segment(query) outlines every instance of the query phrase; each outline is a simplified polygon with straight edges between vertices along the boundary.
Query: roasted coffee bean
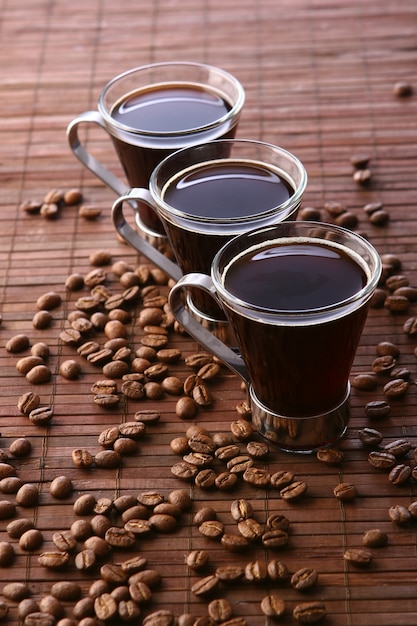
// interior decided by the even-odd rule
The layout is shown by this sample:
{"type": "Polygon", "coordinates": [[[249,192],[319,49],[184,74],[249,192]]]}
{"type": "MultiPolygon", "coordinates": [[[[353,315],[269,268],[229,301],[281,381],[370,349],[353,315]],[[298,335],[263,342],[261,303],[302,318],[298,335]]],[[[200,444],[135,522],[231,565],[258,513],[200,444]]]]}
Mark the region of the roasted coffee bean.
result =
{"type": "Polygon", "coordinates": [[[202,489],[209,489],[214,488],[217,475],[214,470],[210,469],[204,469],[199,471],[194,480],[196,486],[202,489]]]}
{"type": "Polygon", "coordinates": [[[266,458],[269,452],[269,449],[267,444],[263,442],[251,441],[247,444],[246,449],[250,456],[255,459],[262,459],[266,458]]]}
{"type": "Polygon", "coordinates": [[[132,533],[136,536],[142,535],[141,536],[149,534],[152,530],[152,525],[150,521],[146,519],[134,518],[130,518],[132,519],[127,520],[124,525],[124,529],[128,532],[132,533]]]}
{"type": "Polygon", "coordinates": [[[196,466],[199,468],[204,468],[208,467],[212,464],[213,460],[213,456],[210,454],[206,454],[198,452],[191,452],[182,458],[186,462],[196,466]]]}
{"type": "Polygon", "coordinates": [[[83,620],[84,618],[93,617],[94,615],[94,597],[84,597],[79,600],[73,607],[72,612],[75,619],[79,620],[83,620]]]}
{"type": "Polygon", "coordinates": [[[12,441],[9,447],[9,452],[13,457],[22,458],[26,456],[30,453],[32,449],[32,445],[29,439],[25,437],[19,437],[12,441]]]}
{"type": "Polygon", "coordinates": [[[142,570],[146,567],[147,563],[147,559],[142,556],[134,556],[122,562],[121,565],[122,571],[126,573],[127,577],[137,572],[142,570]]]}
{"type": "Polygon", "coordinates": [[[118,606],[116,600],[109,593],[105,593],[95,598],[94,603],[94,610],[97,617],[99,619],[106,621],[110,620],[117,615],[118,610],[118,606]]]}
{"type": "Polygon", "coordinates": [[[370,391],[375,390],[378,384],[378,380],[375,374],[369,374],[363,373],[355,376],[351,381],[352,387],[359,390],[364,391],[370,391]]]}
{"type": "Polygon", "coordinates": [[[235,444],[228,444],[218,448],[215,452],[215,457],[222,461],[228,461],[233,458],[238,456],[240,453],[239,447],[235,444]]]}
{"type": "Polygon", "coordinates": [[[15,556],[15,552],[12,544],[7,541],[0,541],[0,567],[9,567],[13,562],[15,556]]]}
{"type": "Polygon", "coordinates": [[[16,519],[12,521],[7,525],[6,530],[10,538],[14,539],[18,539],[29,529],[33,528],[34,524],[32,520],[21,517],[23,518],[16,519]]]}
{"type": "Polygon", "coordinates": [[[390,453],[378,451],[372,451],[368,456],[368,462],[374,467],[378,469],[383,470],[389,471],[395,466],[396,462],[396,457],[390,453]]]}
{"type": "Polygon", "coordinates": [[[129,595],[134,602],[140,605],[147,603],[151,600],[152,596],[152,592],[148,585],[143,582],[139,581],[129,585],[128,590],[129,595]]]}
{"type": "Polygon", "coordinates": [[[344,554],[344,559],[348,562],[358,566],[368,566],[372,561],[372,552],[364,548],[352,548],[346,550],[344,554]]]}
{"type": "Polygon", "coordinates": [[[102,450],[97,452],[94,458],[94,462],[96,466],[101,468],[112,469],[116,468],[120,466],[122,461],[120,454],[113,450],[102,450]]]}
{"type": "Polygon", "coordinates": [[[90,521],[83,519],[78,519],[73,522],[70,528],[71,532],[78,541],[82,541],[86,539],[93,534],[93,530],[90,521]]]}
{"type": "Polygon", "coordinates": [[[181,419],[192,419],[196,415],[197,409],[197,404],[193,397],[184,396],[179,399],[176,405],[175,411],[177,416],[181,419]]]}
{"type": "Polygon", "coordinates": [[[73,486],[72,482],[70,478],[66,476],[58,476],[52,480],[49,488],[50,494],[55,498],[59,499],[63,499],[67,497],[71,494],[73,490],[73,486]]]}
{"type": "Polygon", "coordinates": [[[288,531],[290,524],[290,522],[286,516],[278,513],[273,514],[269,515],[266,521],[266,528],[269,530],[283,530],[288,531]]]}
{"type": "Polygon", "coordinates": [[[215,574],[220,581],[224,583],[232,583],[236,581],[241,580],[244,576],[244,570],[241,566],[237,565],[224,565],[226,566],[221,566],[216,569],[215,574]]]}
{"type": "Polygon", "coordinates": [[[350,501],[354,499],[358,496],[358,491],[355,485],[351,483],[343,482],[337,485],[334,489],[334,494],[337,499],[343,501],[350,501]]]}
{"type": "Polygon", "coordinates": [[[217,475],[215,482],[216,487],[221,491],[229,491],[233,489],[236,485],[238,481],[237,473],[228,472],[222,472],[217,475]]]}
{"type": "Polygon", "coordinates": [[[48,406],[39,406],[39,407],[30,411],[29,415],[29,419],[34,425],[39,426],[44,426],[50,423],[52,419],[53,415],[53,411],[52,407],[48,406]]]}
{"type": "Polygon", "coordinates": [[[242,536],[252,542],[257,541],[261,539],[263,535],[264,529],[262,525],[252,517],[248,517],[243,519],[238,522],[238,530],[242,536]]]}
{"type": "Polygon", "coordinates": [[[384,385],[383,390],[384,395],[389,398],[395,398],[402,397],[407,391],[409,387],[409,382],[401,378],[391,380],[384,385]]]}
{"type": "Polygon", "coordinates": [[[281,490],[279,491],[280,496],[283,500],[290,501],[294,501],[300,498],[306,493],[307,489],[307,484],[303,481],[294,481],[289,485],[281,490]]]}
{"type": "Polygon", "coordinates": [[[202,578],[193,584],[191,588],[192,593],[198,597],[211,595],[213,593],[218,589],[220,582],[219,578],[212,574],[203,578],[202,578]]]}
{"type": "Polygon", "coordinates": [[[73,505],[73,510],[76,515],[89,515],[93,513],[96,502],[96,498],[93,494],[87,493],[83,494],[76,499],[73,505]]]}
{"type": "Polygon", "coordinates": [[[199,468],[191,464],[184,461],[174,464],[171,468],[171,473],[178,478],[189,481],[194,479],[199,472],[199,468]]]}
{"type": "Polygon", "coordinates": [[[211,405],[213,401],[212,394],[208,388],[205,384],[201,383],[202,384],[196,385],[193,389],[192,394],[192,398],[193,398],[197,406],[206,407],[211,405]]]}
{"type": "Polygon", "coordinates": [[[371,419],[381,419],[390,415],[391,411],[391,406],[385,401],[379,400],[381,401],[372,401],[367,403],[365,407],[365,412],[367,416],[371,419]]]}
{"type": "Polygon", "coordinates": [[[76,546],[76,539],[70,531],[66,530],[67,531],[57,531],[53,534],[52,539],[55,546],[58,550],[70,552],[74,550],[76,546]]]}
{"type": "Polygon", "coordinates": [[[379,529],[372,529],[367,531],[363,536],[362,541],[363,545],[369,548],[376,548],[385,546],[388,542],[388,535],[384,532],[379,529]]]}
{"type": "Polygon", "coordinates": [[[344,455],[342,451],[336,448],[328,447],[324,448],[320,448],[316,453],[317,459],[329,465],[339,465],[343,461],[344,455]]]}
{"type": "Polygon", "coordinates": [[[368,447],[372,447],[376,448],[382,442],[383,436],[380,432],[376,430],[371,428],[366,427],[359,430],[358,433],[359,438],[364,445],[368,447]]]}
{"type": "Polygon", "coordinates": [[[50,311],[45,310],[41,310],[36,312],[32,319],[32,326],[36,329],[45,329],[49,327],[52,323],[53,317],[50,311]]]}
{"type": "Polygon", "coordinates": [[[282,581],[286,581],[290,576],[290,574],[288,569],[284,562],[280,561],[276,559],[271,559],[267,564],[268,576],[270,580],[278,582],[282,581]]]}
{"type": "Polygon", "coordinates": [[[126,549],[134,546],[135,542],[135,534],[125,528],[113,526],[108,529],[105,534],[105,539],[108,544],[113,547],[118,548],[126,549]]]}
{"type": "Polygon", "coordinates": [[[198,529],[201,534],[206,537],[210,539],[220,539],[224,533],[224,526],[222,522],[216,519],[212,520],[203,521],[200,525],[198,529]]]}
{"type": "Polygon", "coordinates": [[[2,591],[2,595],[7,599],[11,600],[15,602],[19,602],[25,598],[31,595],[30,589],[25,583],[19,582],[12,582],[4,584],[2,591]]]}
{"type": "Polygon", "coordinates": [[[275,594],[269,594],[271,595],[264,596],[261,601],[261,609],[265,616],[270,617],[273,619],[280,618],[285,612],[285,603],[282,597],[275,594]]]}
{"type": "Polygon", "coordinates": [[[310,588],[317,583],[318,578],[318,574],[316,570],[308,567],[304,567],[295,572],[291,577],[291,584],[296,590],[303,591],[310,588]]]}
{"type": "Polygon", "coordinates": [[[14,467],[14,466],[9,463],[5,462],[0,462],[0,479],[16,475],[16,471],[14,467]]]}
{"type": "Polygon", "coordinates": [[[250,518],[253,514],[253,508],[251,504],[248,500],[244,499],[239,499],[233,501],[231,505],[231,514],[234,520],[238,522],[250,518]]]}
{"type": "Polygon", "coordinates": [[[51,595],[59,600],[64,601],[75,601],[79,599],[82,591],[81,587],[77,582],[69,581],[59,581],[55,583],[51,586],[51,595]]]}
{"type": "Polygon", "coordinates": [[[152,514],[148,520],[151,525],[151,527],[159,532],[163,533],[167,533],[172,532],[176,529],[177,525],[177,519],[172,515],[159,513],[161,514],[152,514]]]}
{"type": "Polygon", "coordinates": [[[50,291],[43,294],[38,298],[36,302],[36,306],[38,310],[51,310],[61,305],[62,299],[60,294],[54,291],[50,291]]]}
{"type": "Polygon", "coordinates": [[[111,563],[104,563],[100,568],[100,575],[103,580],[109,583],[113,586],[126,584],[127,580],[127,574],[119,564],[111,563]]]}
{"type": "Polygon", "coordinates": [[[388,355],[379,356],[373,360],[372,365],[372,369],[375,373],[379,374],[384,373],[389,373],[393,368],[396,364],[396,359],[392,355],[386,354],[388,355]]]}
{"type": "MultiPolygon", "coordinates": [[[[40,611],[36,611],[38,612],[31,613],[26,616],[24,622],[24,626],[56,626],[56,618],[51,614],[40,611]]],[[[42,206],[47,206],[46,204],[42,206]]]]}
{"type": "Polygon", "coordinates": [[[171,395],[179,396],[184,393],[184,387],[183,383],[179,377],[175,376],[166,376],[161,383],[163,390],[171,395]]]}
{"type": "Polygon", "coordinates": [[[18,609],[18,617],[23,620],[30,614],[39,612],[39,604],[32,598],[25,598],[19,602],[18,609]]]}
{"type": "Polygon", "coordinates": [[[37,486],[31,483],[24,483],[20,488],[16,494],[15,500],[18,506],[26,507],[30,507],[34,506],[38,503],[39,497],[39,491],[37,486]]]}
{"type": "Polygon", "coordinates": [[[66,566],[69,562],[69,555],[67,552],[55,551],[48,552],[44,552],[39,555],[38,560],[39,565],[48,569],[60,569],[66,566]]]}
{"type": "Polygon", "coordinates": [[[390,482],[394,485],[404,485],[408,482],[411,477],[412,471],[411,467],[402,463],[398,464],[400,465],[395,465],[390,472],[388,476],[390,482]]]}
{"type": "Polygon", "coordinates": [[[38,408],[40,403],[40,399],[39,395],[33,392],[27,392],[20,397],[18,401],[17,406],[20,412],[25,415],[29,415],[31,411],[32,411],[38,408]]]}
{"type": "Polygon", "coordinates": [[[286,531],[282,529],[275,528],[267,531],[262,535],[262,543],[266,548],[275,549],[279,549],[287,545],[289,539],[288,535],[286,531]]]}
{"type": "Polygon", "coordinates": [[[247,468],[253,467],[253,460],[250,456],[246,455],[240,455],[235,457],[234,457],[227,462],[227,469],[232,473],[243,474],[247,468]]]}
{"type": "Polygon", "coordinates": [[[195,513],[193,520],[194,525],[198,527],[204,522],[216,520],[217,516],[215,509],[209,506],[204,506],[195,513]]]}
{"type": "Polygon", "coordinates": [[[189,438],[188,439],[188,444],[191,449],[195,452],[199,453],[212,455],[215,451],[215,446],[211,437],[202,433],[197,433],[189,438]]]}
{"type": "Polygon", "coordinates": [[[81,449],[77,449],[72,451],[72,458],[73,462],[76,467],[81,468],[87,469],[92,467],[94,460],[92,455],[89,451],[81,449]]]}
{"type": "Polygon", "coordinates": [[[271,477],[270,482],[273,487],[278,489],[282,489],[287,486],[291,484],[294,480],[294,476],[293,472],[281,470],[274,473],[271,477]]]}
{"type": "Polygon", "coordinates": [[[407,440],[398,439],[388,443],[384,446],[384,450],[389,453],[394,455],[397,459],[407,455],[411,448],[411,442],[407,440]]]}
{"type": "Polygon", "coordinates": [[[389,516],[392,522],[398,525],[406,525],[412,520],[412,516],[408,508],[402,505],[394,505],[389,508],[389,516]]]}
{"type": "Polygon", "coordinates": [[[253,429],[250,423],[243,419],[239,419],[231,422],[231,431],[234,436],[240,441],[246,442],[253,438],[253,429]]]}
{"type": "Polygon", "coordinates": [[[203,550],[193,550],[187,555],[186,560],[187,565],[193,570],[200,570],[204,568],[208,564],[209,558],[209,553],[203,550]]]}
{"type": "Polygon", "coordinates": [[[7,352],[15,354],[23,351],[28,349],[30,345],[30,341],[27,335],[23,334],[17,334],[9,339],[6,343],[5,348],[7,352]]]}
{"type": "Polygon", "coordinates": [[[21,534],[19,541],[19,546],[22,550],[29,551],[33,551],[37,549],[43,542],[43,536],[42,532],[38,529],[30,528],[21,534]]]}
{"type": "Polygon", "coordinates": [[[168,495],[168,503],[180,509],[180,511],[185,511],[191,509],[192,505],[192,499],[188,491],[184,489],[173,489],[168,495]]]}
{"type": "Polygon", "coordinates": [[[316,623],[320,621],[326,617],[327,613],[324,603],[319,601],[311,601],[297,604],[293,611],[293,617],[299,622],[303,624],[307,624],[316,623]]]}
{"type": "Polygon", "coordinates": [[[64,616],[64,608],[62,604],[59,599],[55,598],[52,594],[46,594],[41,597],[39,601],[39,607],[40,611],[46,614],[51,615],[57,620],[64,616]]]}
{"type": "Polygon", "coordinates": [[[216,623],[224,622],[228,620],[232,617],[233,613],[232,606],[228,600],[224,598],[218,598],[209,602],[208,607],[208,614],[211,619],[216,623]]]}
{"type": "Polygon", "coordinates": [[[10,476],[4,478],[0,480],[0,492],[6,494],[16,494],[20,487],[24,484],[22,480],[16,476],[10,476]]]}
{"type": "Polygon", "coordinates": [[[138,439],[142,437],[145,432],[146,428],[144,423],[139,421],[129,421],[123,423],[118,426],[118,430],[121,436],[125,437],[129,437],[134,439],[138,439]]]}
{"type": "Polygon", "coordinates": [[[411,337],[415,336],[417,333],[417,318],[415,317],[410,317],[405,321],[403,325],[403,329],[406,334],[411,337]]]}
{"type": "Polygon", "coordinates": [[[16,368],[19,373],[23,375],[27,375],[33,367],[39,366],[43,364],[43,358],[36,356],[27,356],[23,357],[16,362],[16,368]]]}
{"type": "Polygon", "coordinates": [[[158,422],[161,416],[160,412],[154,409],[148,409],[144,410],[137,411],[134,415],[134,419],[141,422],[145,424],[154,424],[158,422]]]}
{"type": "Polygon", "coordinates": [[[249,582],[262,582],[266,580],[268,576],[267,565],[263,560],[255,560],[247,563],[244,569],[244,573],[245,579],[249,582]]]}
{"type": "Polygon", "coordinates": [[[228,533],[224,533],[221,537],[221,545],[226,549],[232,552],[241,552],[247,549],[250,544],[247,538],[237,534],[228,533]]]}
{"type": "Polygon", "coordinates": [[[96,565],[97,561],[97,556],[95,552],[90,548],[85,548],[79,552],[75,555],[74,562],[76,568],[81,571],[87,571],[92,569],[96,565]]]}
{"type": "Polygon", "coordinates": [[[245,468],[243,475],[243,480],[247,483],[257,487],[266,487],[270,484],[271,480],[271,476],[269,472],[262,468],[252,467],[245,468]]]}
{"type": "Polygon", "coordinates": [[[148,490],[149,491],[144,491],[138,494],[137,497],[138,502],[148,508],[152,508],[164,502],[164,498],[163,494],[158,491],[148,490]]]}
{"type": "Polygon", "coordinates": [[[160,585],[162,579],[161,575],[157,570],[151,569],[145,569],[132,574],[129,578],[129,584],[136,584],[139,582],[145,583],[151,590],[154,589],[160,585]]]}

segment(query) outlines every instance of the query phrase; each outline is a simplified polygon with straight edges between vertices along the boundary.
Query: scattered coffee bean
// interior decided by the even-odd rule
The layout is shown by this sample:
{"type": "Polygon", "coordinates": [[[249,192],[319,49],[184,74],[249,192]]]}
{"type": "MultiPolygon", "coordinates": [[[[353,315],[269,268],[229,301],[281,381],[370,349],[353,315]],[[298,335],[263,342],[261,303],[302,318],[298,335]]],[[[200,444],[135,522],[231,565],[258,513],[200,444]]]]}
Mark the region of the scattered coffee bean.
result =
{"type": "Polygon", "coordinates": [[[355,485],[350,483],[342,482],[337,485],[334,489],[334,494],[337,499],[343,501],[350,501],[356,498],[358,494],[358,491],[355,485]]]}
{"type": "Polygon", "coordinates": [[[307,624],[316,623],[320,621],[326,617],[327,613],[324,603],[317,601],[306,602],[297,604],[293,610],[293,616],[296,620],[302,624],[307,624]]]}
{"type": "Polygon", "coordinates": [[[296,590],[303,591],[310,588],[316,584],[318,579],[318,572],[314,569],[309,567],[305,567],[296,571],[291,577],[291,584],[296,590]]]}
{"type": "Polygon", "coordinates": [[[379,529],[372,529],[367,531],[363,536],[362,541],[363,545],[369,548],[376,548],[385,546],[388,542],[388,535],[384,532],[379,529]]]}
{"type": "Polygon", "coordinates": [[[359,566],[368,566],[372,561],[372,553],[370,550],[359,548],[353,548],[345,551],[344,556],[345,561],[353,564],[359,566]]]}
{"type": "Polygon", "coordinates": [[[408,508],[402,505],[397,504],[390,507],[389,510],[389,516],[392,522],[398,525],[406,525],[412,520],[412,516],[408,508]]]}

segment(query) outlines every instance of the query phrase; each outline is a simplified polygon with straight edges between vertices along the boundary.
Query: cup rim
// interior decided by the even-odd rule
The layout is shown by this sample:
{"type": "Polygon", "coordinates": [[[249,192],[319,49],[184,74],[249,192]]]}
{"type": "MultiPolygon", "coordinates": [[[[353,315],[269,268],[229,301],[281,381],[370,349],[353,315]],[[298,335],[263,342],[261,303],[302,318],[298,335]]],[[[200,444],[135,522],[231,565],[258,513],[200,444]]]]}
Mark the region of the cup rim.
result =
{"type": "MultiPolygon", "coordinates": [[[[217,145],[229,145],[233,144],[255,146],[271,149],[280,153],[290,160],[297,168],[300,174],[300,180],[293,194],[284,202],[269,209],[245,216],[229,217],[210,217],[210,223],[215,227],[222,225],[229,226],[242,223],[243,219],[246,224],[278,214],[285,213],[288,208],[293,207],[289,215],[298,208],[307,185],[307,173],[303,164],[294,154],[279,146],[261,141],[242,138],[238,139],[220,139],[184,147],[170,154],[159,163],[150,176],[149,188],[152,196],[163,216],[167,218],[173,216],[181,220],[186,220],[190,222],[204,224],[208,221],[206,216],[200,216],[180,210],[167,203],[160,195],[158,191],[157,178],[163,168],[169,163],[187,153],[206,149],[210,150],[217,145]]],[[[256,162],[267,167],[277,168],[267,161],[263,161],[259,159],[256,162]]],[[[253,159],[248,156],[246,160],[237,156],[235,161],[253,163],[253,159]]],[[[205,166],[204,164],[212,162],[212,158],[200,162],[195,167],[205,166]]],[[[227,161],[228,157],[223,158],[227,161]]]]}
{"type": "MultiPolygon", "coordinates": [[[[278,223],[274,225],[263,227],[237,235],[223,245],[215,255],[211,267],[211,276],[216,291],[220,296],[231,308],[247,316],[253,315],[259,322],[274,323],[279,316],[287,321],[293,321],[298,320],[298,324],[317,323],[326,312],[333,312],[331,319],[335,319],[343,314],[348,307],[369,301],[379,281],[382,269],[382,263],[376,248],[360,234],[340,226],[323,222],[295,220],[278,223]],[[366,283],[360,290],[343,300],[320,307],[308,309],[272,309],[244,301],[228,291],[223,284],[222,277],[236,255],[231,258],[221,273],[220,268],[223,263],[223,257],[244,238],[249,242],[261,234],[271,232],[271,240],[283,239],[283,235],[277,234],[277,229],[289,228],[293,225],[300,226],[300,228],[321,229],[339,236],[349,236],[366,250],[373,262],[374,267],[372,272],[367,274],[368,279],[366,283]]],[[[310,241],[313,239],[344,248],[344,245],[324,238],[304,235],[303,239],[310,241]]],[[[254,245],[248,245],[244,251],[249,251],[254,245]]],[[[286,239],[293,239],[295,235],[287,235],[286,239]]],[[[355,253],[359,261],[360,255],[355,253]]],[[[360,265],[364,270],[364,263],[360,265]]]]}
{"type": "MultiPolygon", "coordinates": [[[[233,75],[227,71],[221,68],[203,63],[191,62],[181,62],[171,61],[165,62],[153,63],[135,67],[127,70],[121,73],[109,80],[100,93],[98,101],[98,108],[106,123],[121,132],[148,137],[158,137],[163,138],[178,137],[206,132],[221,125],[238,116],[243,107],[245,99],[245,92],[243,87],[239,80],[233,75]],[[105,99],[107,94],[112,87],[122,80],[136,73],[142,72],[154,69],[157,70],[163,68],[174,68],[174,67],[187,69],[192,68],[201,68],[221,75],[233,84],[237,92],[237,97],[236,101],[228,112],[211,123],[201,126],[178,131],[152,131],[141,129],[133,128],[118,121],[111,116],[105,104],[105,99]]],[[[171,84],[174,81],[164,80],[161,85],[171,84]]],[[[184,80],[184,85],[191,82],[184,80]]],[[[129,95],[128,91],[125,95],[129,95]]]]}

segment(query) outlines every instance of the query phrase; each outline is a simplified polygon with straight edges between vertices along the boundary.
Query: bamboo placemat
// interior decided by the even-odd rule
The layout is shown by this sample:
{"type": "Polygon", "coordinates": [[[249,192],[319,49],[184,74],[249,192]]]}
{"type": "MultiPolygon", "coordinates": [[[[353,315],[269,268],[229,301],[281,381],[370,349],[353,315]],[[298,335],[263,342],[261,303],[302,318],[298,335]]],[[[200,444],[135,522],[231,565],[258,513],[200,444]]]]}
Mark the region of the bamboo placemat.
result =
{"type": "MultiPolygon", "coordinates": [[[[415,243],[417,228],[415,210],[417,135],[416,94],[399,98],[393,87],[401,80],[417,88],[415,43],[417,34],[416,3],[406,0],[397,1],[247,0],[241,2],[154,0],[67,2],[53,0],[4,2],[0,6],[1,93],[0,106],[0,309],[3,319],[0,328],[0,448],[5,452],[17,437],[27,437],[33,446],[29,457],[10,459],[18,477],[39,487],[39,504],[27,508],[17,505],[14,517],[0,521],[0,541],[12,543],[15,554],[12,565],[0,568],[2,587],[9,582],[25,582],[37,603],[51,592],[54,581],[77,580],[85,597],[105,560],[118,563],[138,553],[163,577],[136,624],[156,610],[168,609],[177,617],[189,613],[204,620],[210,599],[197,597],[191,587],[201,578],[223,565],[280,559],[293,572],[308,565],[319,572],[318,585],[303,594],[286,584],[241,582],[218,588],[213,597],[229,599],[234,614],[253,626],[267,621],[260,608],[261,599],[272,591],[281,595],[287,607],[281,623],[296,624],[291,612],[299,601],[321,600],[328,611],[324,623],[339,626],[409,626],[416,624],[416,522],[401,527],[390,520],[388,509],[398,503],[406,507],[417,498],[414,479],[401,487],[391,484],[386,473],[371,467],[357,431],[367,425],[383,433],[383,445],[400,438],[410,441],[411,449],[403,463],[414,466],[413,452],[417,445],[415,340],[404,332],[404,322],[415,315],[416,305],[396,315],[383,308],[371,310],[352,373],[369,372],[380,341],[390,341],[400,348],[399,366],[410,369],[410,385],[406,395],[393,401],[390,417],[372,421],[365,415],[365,403],[385,399],[381,385],[373,392],[352,391],[350,428],[340,446],[345,458],[339,466],[327,466],[313,457],[289,456],[272,450],[263,465],[271,472],[289,470],[308,485],[306,497],[292,505],[281,500],[276,490],[251,487],[240,479],[234,491],[202,490],[173,476],[171,468],[178,461],[169,444],[195,423],[213,433],[230,433],[230,423],[239,417],[235,407],[244,399],[238,379],[225,369],[210,385],[214,404],[200,409],[194,421],[180,420],[175,413],[176,398],[166,394],[161,401],[123,401],[113,411],[96,406],[90,388],[102,375],[59,338],[80,294],[65,292],[65,281],[72,272],[86,276],[91,270],[90,253],[104,249],[112,254],[106,284],[114,294],[123,291],[111,264],[122,260],[134,268],[147,262],[117,240],[109,215],[114,195],[81,166],[71,153],[64,134],[68,122],[84,110],[95,109],[99,91],[111,77],[131,67],[164,60],[193,60],[217,65],[235,74],[244,85],[247,98],[237,136],[272,142],[293,151],[305,164],[310,179],[302,206],[319,208],[323,220],[331,220],[324,203],[339,202],[358,218],[357,230],[365,234],[383,254],[397,254],[411,286],[417,286],[415,243]],[[137,540],[133,549],[115,550],[89,572],[78,571],[73,563],[82,541],[70,558],[71,564],[58,572],[39,566],[38,554],[54,548],[53,532],[68,530],[74,521],[73,502],[82,493],[92,493],[98,499],[156,491],[166,498],[176,488],[186,489],[194,501],[174,532],[137,540]],[[253,506],[255,518],[263,524],[271,513],[285,514],[291,522],[289,546],[277,552],[254,545],[242,554],[232,553],[201,535],[193,523],[194,513],[206,505],[214,508],[228,532],[237,532],[229,507],[236,498],[247,498],[253,506]],[[79,448],[99,452],[98,435],[107,428],[133,419],[135,411],[147,408],[161,412],[160,423],[148,426],[135,454],[124,458],[118,469],[78,469],[72,461],[72,450],[79,448]],[[16,370],[16,361],[30,350],[13,355],[4,348],[10,338],[25,333],[33,344],[42,340],[50,347],[51,383],[33,386],[16,370]],[[76,207],[64,207],[55,221],[28,214],[20,206],[26,200],[40,201],[51,189],[68,189],[81,188],[85,204],[101,209],[101,216],[92,222],[81,218],[76,207]],[[372,550],[373,562],[360,569],[344,561],[345,550],[361,546],[363,532],[376,527],[388,533],[388,546],[372,550]],[[42,405],[52,405],[55,415],[47,427],[34,426],[17,408],[17,400],[28,391],[39,393],[42,405]],[[24,551],[6,530],[10,520],[26,517],[43,533],[43,545],[32,552],[24,551]],[[51,290],[63,296],[49,328],[37,330],[31,325],[38,297],[51,290]],[[372,178],[367,186],[353,181],[352,155],[369,154],[372,178]],[[73,492],[62,501],[50,495],[49,486],[54,477],[64,475],[72,480],[73,492]],[[373,226],[362,207],[379,201],[390,215],[388,224],[373,226]],[[83,370],[78,380],[67,381],[59,375],[59,364],[68,357],[78,359],[83,370]],[[195,548],[209,553],[209,565],[201,573],[189,570],[184,559],[195,548]],[[341,503],[332,492],[339,482],[352,482],[360,493],[353,502],[341,503]]],[[[180,349],[182,357],[169,371],[183,379],[192,372],[183,360],[198,349],[186,336],[170,331],[169,347],[180,349]]],[[[88,146],[120,175],[108,138],[100,130],[88,130],[88,146]]],[[[136,350],[144,333],[136,322],[142,307],[138,302],[128,327],[129,342],[136,350]]],[[[18,623],[17,602],[3,597],[9,608],[8,623],[18,623]]],[[[75,602],[64,601],[65,615],[70,618],[75,602]]],[[[15,502],[15,494],[1,494],[0,499],[15,502]]]]}

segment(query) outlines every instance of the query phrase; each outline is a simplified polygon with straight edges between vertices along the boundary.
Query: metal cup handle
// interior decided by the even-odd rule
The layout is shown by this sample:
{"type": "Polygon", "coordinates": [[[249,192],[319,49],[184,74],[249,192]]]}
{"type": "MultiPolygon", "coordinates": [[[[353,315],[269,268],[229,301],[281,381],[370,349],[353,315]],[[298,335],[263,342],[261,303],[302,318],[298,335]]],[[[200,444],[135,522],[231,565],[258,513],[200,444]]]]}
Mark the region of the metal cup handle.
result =
{"type": "Polygon", "coordinates": [[[87,111],[71,121],[67,128],[67,138],[72,151],[82,164],[101,180],[119,196],[124,194],[128,191],[128,186],[112,173],[97,159],[88,152],[79,139],[78,130],[79,125],[83,123],[93,123],[104,129],[106,133],[108,132],[101,115],[98,111],[87,111]]]}
{"type": "Polygon", "coordinates": [[[209,294],[223,310],[222,305],[217,295],[213,282],[209,276],[201,273],[191,273],[183,276],[170,291],[169,298],[169,303],[172,311],[179,324],[205,349],[214,355],[235,373],[239,375],[248,386],[250,384],[248,371],[244,362],[241,356],[232,350],[200,324],[190,313],[187,309],[184,303],[187,290],[191,287],[201,289],[209,294]]]}
{"type": "Polygon", "coordinates": [[[112,209],[112,219],[118,235],[140,253],[146,257],[176,281],[181,278],[182,272],[178,265],[160,252],[133,229],[126,220],[123,211],[124,202],[128,202],[134,213],[138,210],[137,202],[144,203],[152,209],[156,214],[157,211],[149,191],[143,188],[132,188],[126,192],[114,202],[112,209]]]}

